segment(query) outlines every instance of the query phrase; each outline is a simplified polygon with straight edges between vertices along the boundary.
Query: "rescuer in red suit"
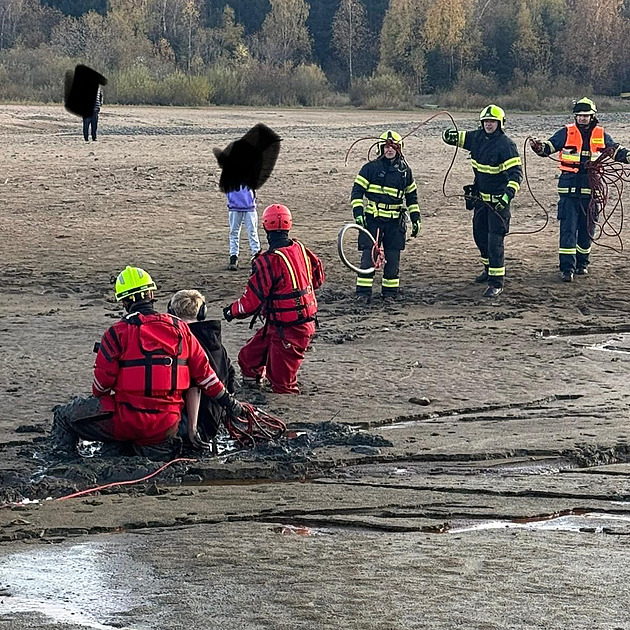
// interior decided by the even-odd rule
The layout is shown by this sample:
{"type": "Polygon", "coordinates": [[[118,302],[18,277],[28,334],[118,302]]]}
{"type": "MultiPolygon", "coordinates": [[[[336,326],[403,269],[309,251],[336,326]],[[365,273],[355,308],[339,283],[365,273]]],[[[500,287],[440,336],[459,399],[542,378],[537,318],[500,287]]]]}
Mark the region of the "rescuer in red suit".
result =
{"type": "Polygon", "coordinates": [[[55,450],[71,455],[75,453],[78,439],[127,444],[132,452],[156,459],[168,459],[177,454],[182,442],[176,436],[183,406],[183,394],[193,383],[235,416],[243,415],[243,408],[228,392],[210,365],[203,349],[185,322],[169,314],[160,314],[153,307],[156,286],[147,272],[142,269],[129,266],[118,275],[116,282],[116,299],[122,302],[127,314],[107,330],[101,340],[94,367],[93,397],[76,401],[56,410],[52,432],[55,450]]]}
{"type": "Polygon", "coordinates": [[[317,301],[314,291],[321,286],[324,280],[323,266],[319,258],[299,241],[289,238],[289,231],[292,227],[292,214],[286,206],[274,203],[265,209],[262,216],[262,223],[268,239],[269,249],[255,257],[252,264],[252,274],[242,297],[222,310],[226,321],[259,315],[266,322],[239,352],[238,362],[242,372],[244,383],[253,382],[260,384],[267,378],[273,391],[277,393],[298,394],[297,374],[314,333],[317,310],[317,301]]]}

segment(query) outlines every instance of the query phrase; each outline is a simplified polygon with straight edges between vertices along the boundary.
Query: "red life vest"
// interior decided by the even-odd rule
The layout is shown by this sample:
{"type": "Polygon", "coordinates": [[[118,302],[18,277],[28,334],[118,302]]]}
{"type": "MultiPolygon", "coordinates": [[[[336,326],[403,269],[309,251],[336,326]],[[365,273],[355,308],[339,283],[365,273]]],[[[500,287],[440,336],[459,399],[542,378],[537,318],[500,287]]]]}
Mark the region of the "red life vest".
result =
{"type": "Polygon", "coordinates": [[[145,315],[139,314],[122,320],[129,325],[128,341],[118,361],[120,367],[115,386],[116,395],[127,393],[152,399],[167,398],[190,387],[190,377],[187,356],[182,356],[183,346],[183,338],[178,319],[169,315],[145,315]]]}
{"type": "MultiPolygon", "coordinates": [[[[583,139],[577,124],[570,124],[566,126],[567,134],[565,145],[561,150],[559,168],[563,171],[577,173],[579,170],[582,152],[583,139]]],[[[597,125],[592,129],[590,139],[590,160],[593,161],[597,159],[605,148],[605,132],[602,126],[597,125]]]]}
{"type": "Polygon", "coordinates": [[[276,287],[275,292],[269,295],[265,310],[269,322],[281,326],[300,324],[314,320],[317,312],[317,302],[312,282],[312,266],[304,245],[298,241],[294,241],[290,246],[274,250],[271,255],[277,257],[282,271],[282,276],[276,287]]]}

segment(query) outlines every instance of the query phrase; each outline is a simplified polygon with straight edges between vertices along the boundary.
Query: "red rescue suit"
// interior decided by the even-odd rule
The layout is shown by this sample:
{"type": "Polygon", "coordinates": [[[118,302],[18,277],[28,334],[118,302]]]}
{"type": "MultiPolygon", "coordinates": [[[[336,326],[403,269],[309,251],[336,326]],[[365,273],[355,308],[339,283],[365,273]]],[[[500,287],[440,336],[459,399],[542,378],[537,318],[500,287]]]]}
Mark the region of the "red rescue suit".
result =
{"type": "Polygon", "coordinates": [[[190,387],[191,379],[210,397],[221,396],[224,386],[210,366],[207,357],[198,341],[192,334],[186,323],[170,315],[132,313],[114,325],[103,335],[94,368],[93,394],[101,398],[101,410],[113,413],[113,435],[116,440],[134,442],[140,444],[159,444],[175,434],[183,406],[182,393],[190,387]]]}
{"type": "Polygon", "coordinates": [[[267,377],[275,393],[299,393],[297,382],[297,373],[315,331],[315,320],[317,312],[317,301],[314,291],[321,286],[325,278],[322,264],[318,257],[298,241],[292,240],[289,245],[267,251],[255,258],[252,267],[252,275],[243,296],[231,305],[230,310],[233,317],[242,319],[257,313],[266,320],[266,325],[254,335],[240,351],[238,361],[244,377],[249,378],[267,377]]]}

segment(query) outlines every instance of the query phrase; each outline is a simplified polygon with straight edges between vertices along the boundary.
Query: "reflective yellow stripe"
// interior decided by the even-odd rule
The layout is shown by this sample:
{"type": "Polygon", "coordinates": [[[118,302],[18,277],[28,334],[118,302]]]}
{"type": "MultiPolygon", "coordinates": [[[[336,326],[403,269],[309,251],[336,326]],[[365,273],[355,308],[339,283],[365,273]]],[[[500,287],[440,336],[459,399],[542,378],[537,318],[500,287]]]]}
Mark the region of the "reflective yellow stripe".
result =
{"type": "Polygon", "coordinates": [[[414,180],[409,186],[404,189],[405,194],[407,194],[417,190],[417,186],[414,180]]]}
{"type": "Polygon", "coordinates": [[[358,184],[359,185],[365,189],[367,189],[369,185],[369,181],[365,178],[360,175],[357,175],[357,176],[354,183],[358,184]]]}
{"type": "Polygon", "coordinates": [[[374,217],[391,218],[399,218],[402,209],[402,205],[398,206],[395,205],[379,204],[369,200],[365,208],[365,212],[374,216],[374,217]],[[383,206],[385,207],[379,207],[379,205],[383,206]]]}
{"type": "Polygon", "coordinates": [[[576,248],[576,249],[578,253],[585,254],[590,254],[592,248],[590,247],[586,249],[581,248],[578,244],[576,248]]]}
{"type": "Polygon", "coordinates": [[[304,245],[300,241],[295,241],[299,246],[303,255],[304,259],[309,280],[309,286],[310,284],[310,280],[312,277],[312,269],[311,262],[309,258],[304,245]]]}
{"type": "Polygon", "coordinates": [[[515,191],[515,195],[520,189],[520,184],[515,181],[509,181],[507,184],[507,188],[511,188],[515,191]]]}
{"type": "Polygon", "coordinates": [[[370,184],[367,188],[367,192],[370,193],[388,195],[395,198],[401,199],[403,194],[401,190],[394,188],[384,186],[380,186],[375,184],[370,184]]]}
{"type": "Polygon", "coordinates": [[[484,265],[487,266],[489,265],[489,259],[487,258],[483,258],[482,256],[481,260],[484,265]]]}
{"type": "Polygon", "coordinates": [[[417,204],[411,204],[408,208],[409,213],[414,212],[419,212],[419,205],[417,204]]]}
{"type": "Polygon", "coordinates": [[[459,131],[458,134],[458,139],[457,144],[459,147],[463,147],[465,142],[466,132],[467,131],[459,131]]]}
{"type": "Polygon", "coordinates": [[[382,278],[382,287],[389,288],[395,288],[399,287],[400,282],[398,278],[396,279],[390,279],[382,278]]]}
{"type": "Polygon", "coordinates": [[[494,202],[499,200],[502,195],[493,195],[485,193],[479,192],[481,193],[478,193],[481,199],[485,201],[489,201],[494,202]]]}
{"type": "Polygon", "coordinates": [[[361,199],[353,199],[351,202],[352,209],[353,208],[363,206],[363,200],[361,199]]]}
{"type": "Polygon", "coordinates": [[[558,187],[558,194],[571,194],[575,193],[586,196],[590,196],[591,192],[591,188],[585,188],[577,189],[573,187],[558,187]]]}
{"type": "Polygon", "coordinates": [[[370,289],[373,285],[374,280],[373,277],[366,277],[358,276],[356,280],[356,286],[365,287],[369,287],[370,289]]]}
{"type": "Polygon", "coordinates": [[[290,262],[284,253],[277,249],[274,253],[280,256],[284,261],[288,269],[290,274],[293,287],[294,291],[298,289],[297,279],[294,271],[290,262]]]}
{"type": "Polygon", "coordinates": [[[489,267],[488,271],[488,275],[497,277],[500,276],[504,276],[505,274],[505,267],[497,268],[495,268],[489,267]]]}
{"type": "Polygon", "coordinates": [[[549,141],[545,141],[544,140],[543,145],[548,147],[550,152],[551,153],[549,154],[557,152],[553,144],[549,141]]]}
{"type": "Polygon", "coordinates": [[[559,248],[559,254],[568,255],[575,255],[576,253],[576,248],[559,248]]]}
{"type": "Polygon", "coordinates": [[[476,161],[471,159],[471,163],[473,168],[480,172],[488,174],[498,174],[507,170],[515,166],[521,165],[521,161],[520,157],[515,157],[509,159],[497,166],[492,166],[480,163],[476,161]]]}
{"type": "Polygon", "coordinates": [[[570,153],[566,151],[562,151],[561,156],[561,160],[562,162],[573,163],[579,163],[581,158],[579,154],[575,153],[570,153]]]}

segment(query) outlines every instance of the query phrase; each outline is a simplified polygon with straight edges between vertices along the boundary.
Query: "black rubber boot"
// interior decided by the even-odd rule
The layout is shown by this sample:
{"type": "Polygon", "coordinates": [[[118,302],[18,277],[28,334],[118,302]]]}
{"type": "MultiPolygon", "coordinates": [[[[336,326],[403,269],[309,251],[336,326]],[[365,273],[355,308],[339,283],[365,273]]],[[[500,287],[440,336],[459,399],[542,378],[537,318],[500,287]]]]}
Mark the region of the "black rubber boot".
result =
{"type": "Polygon", "coordinates": [[[228,267],[228,270],[230,270],[234,271],[238,269],[238,256],[236,255],[231,255],[228,267]]]}
{"type": "Polygon", "coordinates": [[[489,277],[487,269],[483,269],[485,270],[475,278],[475,283],[479,283],[479,284],[488,282],[489,277]]]}

